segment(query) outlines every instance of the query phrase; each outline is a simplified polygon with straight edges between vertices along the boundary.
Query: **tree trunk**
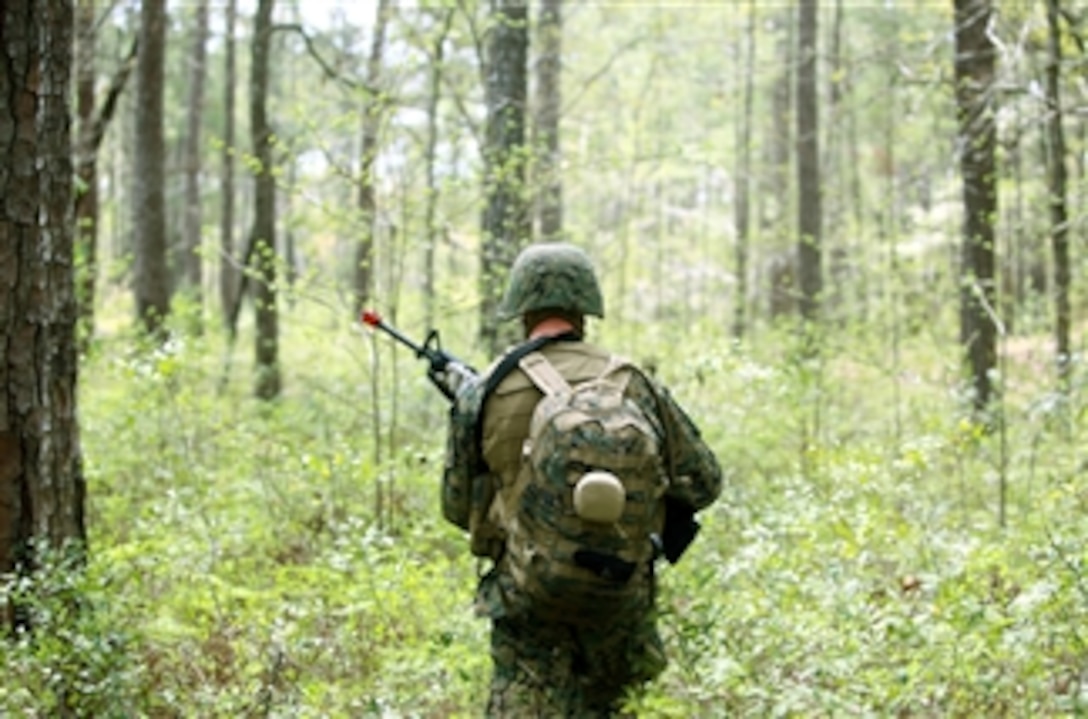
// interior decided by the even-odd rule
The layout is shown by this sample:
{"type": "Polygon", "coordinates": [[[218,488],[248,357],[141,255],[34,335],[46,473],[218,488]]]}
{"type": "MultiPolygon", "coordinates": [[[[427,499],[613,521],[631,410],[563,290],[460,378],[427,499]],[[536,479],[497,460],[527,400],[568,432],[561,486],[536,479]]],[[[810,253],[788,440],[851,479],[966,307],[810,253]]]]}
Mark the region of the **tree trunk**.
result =
{"type": "Polygon", "coordinates": [[[276,251],[275,204],[276,193],[272,147],[273,134],[267,118],[271,37],[274,0],[260,0],[256,14],[252,46],[250,116],[253,150],[255,160],[254,181],[254,220],[250,242],[253,249],[249,260],[255,273],[254,294],[256,321],[256,397],[267,400],[278,397],[281,390],[281,377],[278,359],[278,318],[276,277],[278,260],[276,251]]]}
{"type": "Polygon", "coordinates": [[[77,302],[79,308],[81,344],[89,342],[94,332],[94,309],[97,268],[97,246],[99,203],[96,162],[96,152],[91,148],[94,129],[96,69],[95,58],[95,0],[79,0],[75,11],[76,25],[76,104],[78,120],[78,131],[75,148],[77,182],[75,192],[75,202],[77,302]]]}
{"type": "Polygon", "coordinates": [[[380,89],[385,38],[391,0],[379,0],[370,51],[367,62],[366,85],[368,93],[363,107],[362,118],[358,207],[361,222],[360,237],[356,249],[354,276],[355,312],[357,317],[370,300],[374,282],[374,242],[377,208],[374,186],[374,164],[378,150],[379,133],[386,103],[385,97],[380,89]]]}
{"type": "Polygon", "coordinates": [[[748,19],[744,43],[745,47],[743,113],[738,126],[738,144],[737,195],[735,220],[736,238],[735,254],[736,270],[736,294],[734,311],[733,336],[739,343],[744,337],[747,325],[748,263],[749,254],[751,167],[751,133],[753,116],[756,9],[755,0],[750,0],[748,8],[748,19]]]}
{"type": "Polygon", "coordinates": [[[1063,386],[1067,383],[1070,373],[1070,326],[1071,322],[1067,203],[1067,189],[1066,154],[1063,127],[1063,113],[1060,95],[1061,65],[1062,61],[1061,34],[1059,23],[1060,0],[1046,0],[1049,31],[1049,55],[1046,73],[1046,92],[1049,110],[1047,124],[1048,146],[1050,153],[1048,178],[1049,182],[1052,250],[1054,269],[1055,333],[1058,372],[1063,386]]]}
{"type": "MultiPolygon", "coordinates": [[[[830,34],[830,59],[825,130],[824,160],[822,166],[822,173],[824,181],[835,188],[830,196],[827,211],[828,238],[836,238],[845,235],[841,232],[844,206],[847,195],[842,180],[844,173],[841,159],[842,129],[844,125],[842,120],[843,90],[845,83],[842,48],[843,0],[836,0],[830,34]]],[[[845,288],[835,287],[840,294],[845,288]]],[[[834,243],[841,247],[844,243],[834,243]]]]}
{"type": "Polygon", "coordinates": [[[536,115],[535,120],[538,180],[537,185],[537,210],[539,225],[539,236],[542,241],[556,241],[562,236],[562,188],[560,166],[561,63],[562,51],[562,0],[541,0],[538,31],[541,47],[536,66],[536,115]]]}
{"type": "Polygon", "coordinates": [[[219,294],[224,320],[229,326],[232,303],[236,293],[237,277],[235,266],[233,233],[234,219],[234,161],[235,129],[234,117],[235,109],[235,42],[236,0],[228,0],[226,8],[224,47],[225,62],[224,79],[224,112],[223,145],[221,159],[221,170],[220,259],[219,294]]]}
{"type": "Polygon", "coordinates": [[[797,173],[799,193],[798,214],[798,262],[801,316],[807,321],[818,320],[823,282],[821,265],[822,237],[821,179],[819,156],[819,131],[817,97],[817,0],[801,0],[799,23],[799,61],[797,79],[797,130],[798,164],[797,173]]]}
{"type": "Polygon", "coordinates": [[[202,303],[203,292],[202,283],[201,228],[200,174],[201,170],[201,127],[203,119],[204,89],[206,73],[206,48],[208,33],[208,0],[199,0],[196,4],[189,71],[187,126],[184,149],[185,193],[185,203],[183,219],[183,261],[180,273],[198,303],[202,303]]]}
{"type": "Polygon", "coordinates": [[[484,148],[484,191],[486,204],[482,220],[483,243],[481,259],[481,340],[485,349],[493,354],[517,338],[517,331],[505,324],[501,332],[496,313],[506,283],[508,271],[520,249],[531,235],[531,224],[525,197],[525,108],[527,93],[528,15],[525,0],[492,0],[490,29],[485,67],[485,98],[487,113],[487,127],[484,148]]]}
{"type": "Polygon", "coordinates": [[[795,57],[794,38],[793,0],[789,0],[784,9],[774,18],[773,25],[776,36],[776,55],[781,58],[782,73],[774,80],[771,100],[773,123],[768,123],[770,135],[767,154],[769,192],[759,193],[768,202],[761,213],[762,226],[766,228],[783,225],[790,203],[790,186],[789,175],[792,141],[793,90],[795,57]]]}
{"type": "Polygon", "coordinates": [[[994,220],[998,210],[995,169],[994,46],[987,32],[992,12],[990,0],[954,0],[955,20],[955,89],[959,130],[958,140],[963,186],[964,218],[961,275],[960,337],[966,352],[973,382],[973,402],[976,410],[986,409],[992,395],[991,372],[996,367],[996,331],[994,274],[995,246],[994,220]]]}
{"type": "Polygon", "coordinates": [[[425,155],[427,191],[425,210],[424,300],[425,304],[425,327],[433,327],[435,323],[436,288],[436,273],[435,260],[438,232],[435,220],[439,195],[436,177],[436,158],[439,130],[438,110],[441,93],[445,56],[445,47],[454,15],[452,9],[446,9],[441,16],[439,34],[435,37],[431,55],[431,68],[430,87],[427,103],[427,133],[425,155]]]}
{"type": "Polygon", "coordinates": [[[169,311],[170,291],[167,257],[164,156],[164,65],[166,34],[166,13],[165,0],[144,0],[140,14],[139,53],[137,59],[136,116],[134,146],[135,154],[133,184],[133,231],[135,235],[135,298],[138,317],[146,331],[152,334],[160,334],[169,311]]]}
{"type": "MultiPolygon", "coordinates": [[[[0,199],[0,308],[0,473],[0,576],[35,571],[43,550],[70,548],[81,558],[85,541],[85,481],[82,468],[77,411],[77,308],[73,267],[73,174],[69,109],[74,21],[70,0],[6,0],[0,9],[0,99],[0,199]]],[[[27,624],[18,607],[0,606],[0,622],[7,628],[27,624]]]]}

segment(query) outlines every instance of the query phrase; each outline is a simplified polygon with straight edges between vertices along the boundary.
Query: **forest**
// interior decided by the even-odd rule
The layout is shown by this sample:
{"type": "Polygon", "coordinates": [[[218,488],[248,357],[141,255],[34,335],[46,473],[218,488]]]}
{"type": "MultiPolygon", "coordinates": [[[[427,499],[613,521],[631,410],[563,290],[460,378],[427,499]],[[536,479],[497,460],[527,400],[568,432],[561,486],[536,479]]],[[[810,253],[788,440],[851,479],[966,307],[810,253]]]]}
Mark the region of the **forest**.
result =
{"type": "Polygon", "coordinates": [[[495,313],[514,256],[530,242],[564,240],[585,249],[598,270],[606,310],[588,337],[655,373],[694,419],[725,471],[725,488],[683,561],[658,569],[660,622],[670,662],[662,677],[626,697],[625,713],[637,717],[1088,716],[1088,375],[1085,370],[1088,164],[1088,5],[1080,0],[590,0],[4,0],[0,5],[0,705],[0,717],[468,717],[482,714],[491,670],[487,622],[472,616],[474,586],[484,566],[438,508],[449,408],[414,353],[359,321],[369,309],[421,343],[433,329],[443,348],[479,369],[517,339],[495,313]]]}

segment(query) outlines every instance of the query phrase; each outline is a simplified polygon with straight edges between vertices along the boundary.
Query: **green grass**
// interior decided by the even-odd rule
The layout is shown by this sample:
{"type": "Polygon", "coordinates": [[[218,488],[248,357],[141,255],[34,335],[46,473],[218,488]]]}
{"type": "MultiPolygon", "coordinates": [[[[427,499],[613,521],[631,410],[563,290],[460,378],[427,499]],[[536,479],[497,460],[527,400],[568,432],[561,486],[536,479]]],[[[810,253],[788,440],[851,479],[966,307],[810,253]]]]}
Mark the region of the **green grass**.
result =
{"type": "MultiPolygon", "coordinates": [[[[59,568],[20,590],[36,593],[38,634],[0,645],[0,714],[18,717],[55,716],[64,702],[84,716],[478,717],[489,679],[486,623],[472,618],[471,603],[477,568],[459,531],[442,522],[437,504],[446,408],[411,357],[338,322],[305,302],[284,316],[285,397],[270,407],[251,399],[250,341],[244,332],[223,387],[225,349],[215,333],[182,337],[163,350],[143,351],[123,332],[104,339],[83,365],[80,422],[89,488],[90,567],[84,575],[59,568]],[[63,598],[80,596],[85,610],[74,614],[63,598]]],[[[629,701],[638,716],[1088,716],[1088,483],[1085,478],[1083,387],[1059,401],[1029,358],[1010,357],[1004,381],[1006,432],[987,432],[964,413],[954,357],[931,335],[910,337],[895,364],[878,339],[858,333],[838,335],[817,367],[794,361],[788,334],[764,333],[751,350],[738,351],[714,328],[684,338],[607,329],[606,338],[637,359],[657,358],[661,374],[715,447],[730,479],[721,501],[703,515],[703,534],[680,566],[662,568],[662,622],[672,662],[662,679],[629,701]],[[1001,478],[1007,483],[1005,527],[998,523],[1001,478]]]]}

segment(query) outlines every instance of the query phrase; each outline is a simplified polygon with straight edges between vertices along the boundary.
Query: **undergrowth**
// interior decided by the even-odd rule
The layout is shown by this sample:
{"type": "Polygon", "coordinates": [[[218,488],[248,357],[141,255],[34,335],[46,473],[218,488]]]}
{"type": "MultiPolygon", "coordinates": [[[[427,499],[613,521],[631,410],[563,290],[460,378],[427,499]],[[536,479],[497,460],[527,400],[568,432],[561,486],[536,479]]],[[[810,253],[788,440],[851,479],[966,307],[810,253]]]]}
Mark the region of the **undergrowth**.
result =
{"type": "MultiPolygon", "coordinates": [[[[104,340],[84,362],[81,380],[81,428],[89,492],[90,562],[82,573],[63,563],[4,590],[32,598],[34,632],[0,644],[0,713],[5,716],[406,717],[479,716],[490,672],[486,624],[471,615],[476,566],[459,531],[441,521],[437,503],[446,409],[412,357],[358,333],[297,315],[285,321],[285,396],[268,406],[251,399],[245,345],[228,352],[213,333],[177,336],[163,348],[149,349],[123,334],[104,340]]],[[[728,474],[723,499],[702,515],[702,535],[680,565],[661,568],[662,625],[672,661],[665,675],[628,701],[637,716],[1082,716],[1088,714],[1088,483],[1085,478],[1083,387],[1055,396],[1030,358],[1009,358],[994,421],[982,425],[966,413],[956,369],[932,337],[915,336],[893,364],[877,339],[857,335],[828,344],[819,362],[791,357],[789,337],[770,334],[742,351],[722,337],[692,345],[676,337],[630,343],[635,359],[657,361],[659,373],[703,429],[728,474]]]]}

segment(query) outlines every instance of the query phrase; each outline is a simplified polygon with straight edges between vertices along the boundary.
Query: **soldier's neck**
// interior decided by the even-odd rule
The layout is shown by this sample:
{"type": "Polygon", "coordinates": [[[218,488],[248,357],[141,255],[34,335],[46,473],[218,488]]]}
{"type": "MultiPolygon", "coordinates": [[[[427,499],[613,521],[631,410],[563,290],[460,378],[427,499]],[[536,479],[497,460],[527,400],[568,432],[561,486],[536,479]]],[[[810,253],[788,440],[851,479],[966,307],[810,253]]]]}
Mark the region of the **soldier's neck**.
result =
{"type": "Polygon", "coordinates": [[[572,332],[577,332],[577,328],[571,323],[563,318],[554,317],[548,318],[538,323],[531,331],[529,335],[529,339],[535,339],[541,337],[550,337],[572,332]]]}

